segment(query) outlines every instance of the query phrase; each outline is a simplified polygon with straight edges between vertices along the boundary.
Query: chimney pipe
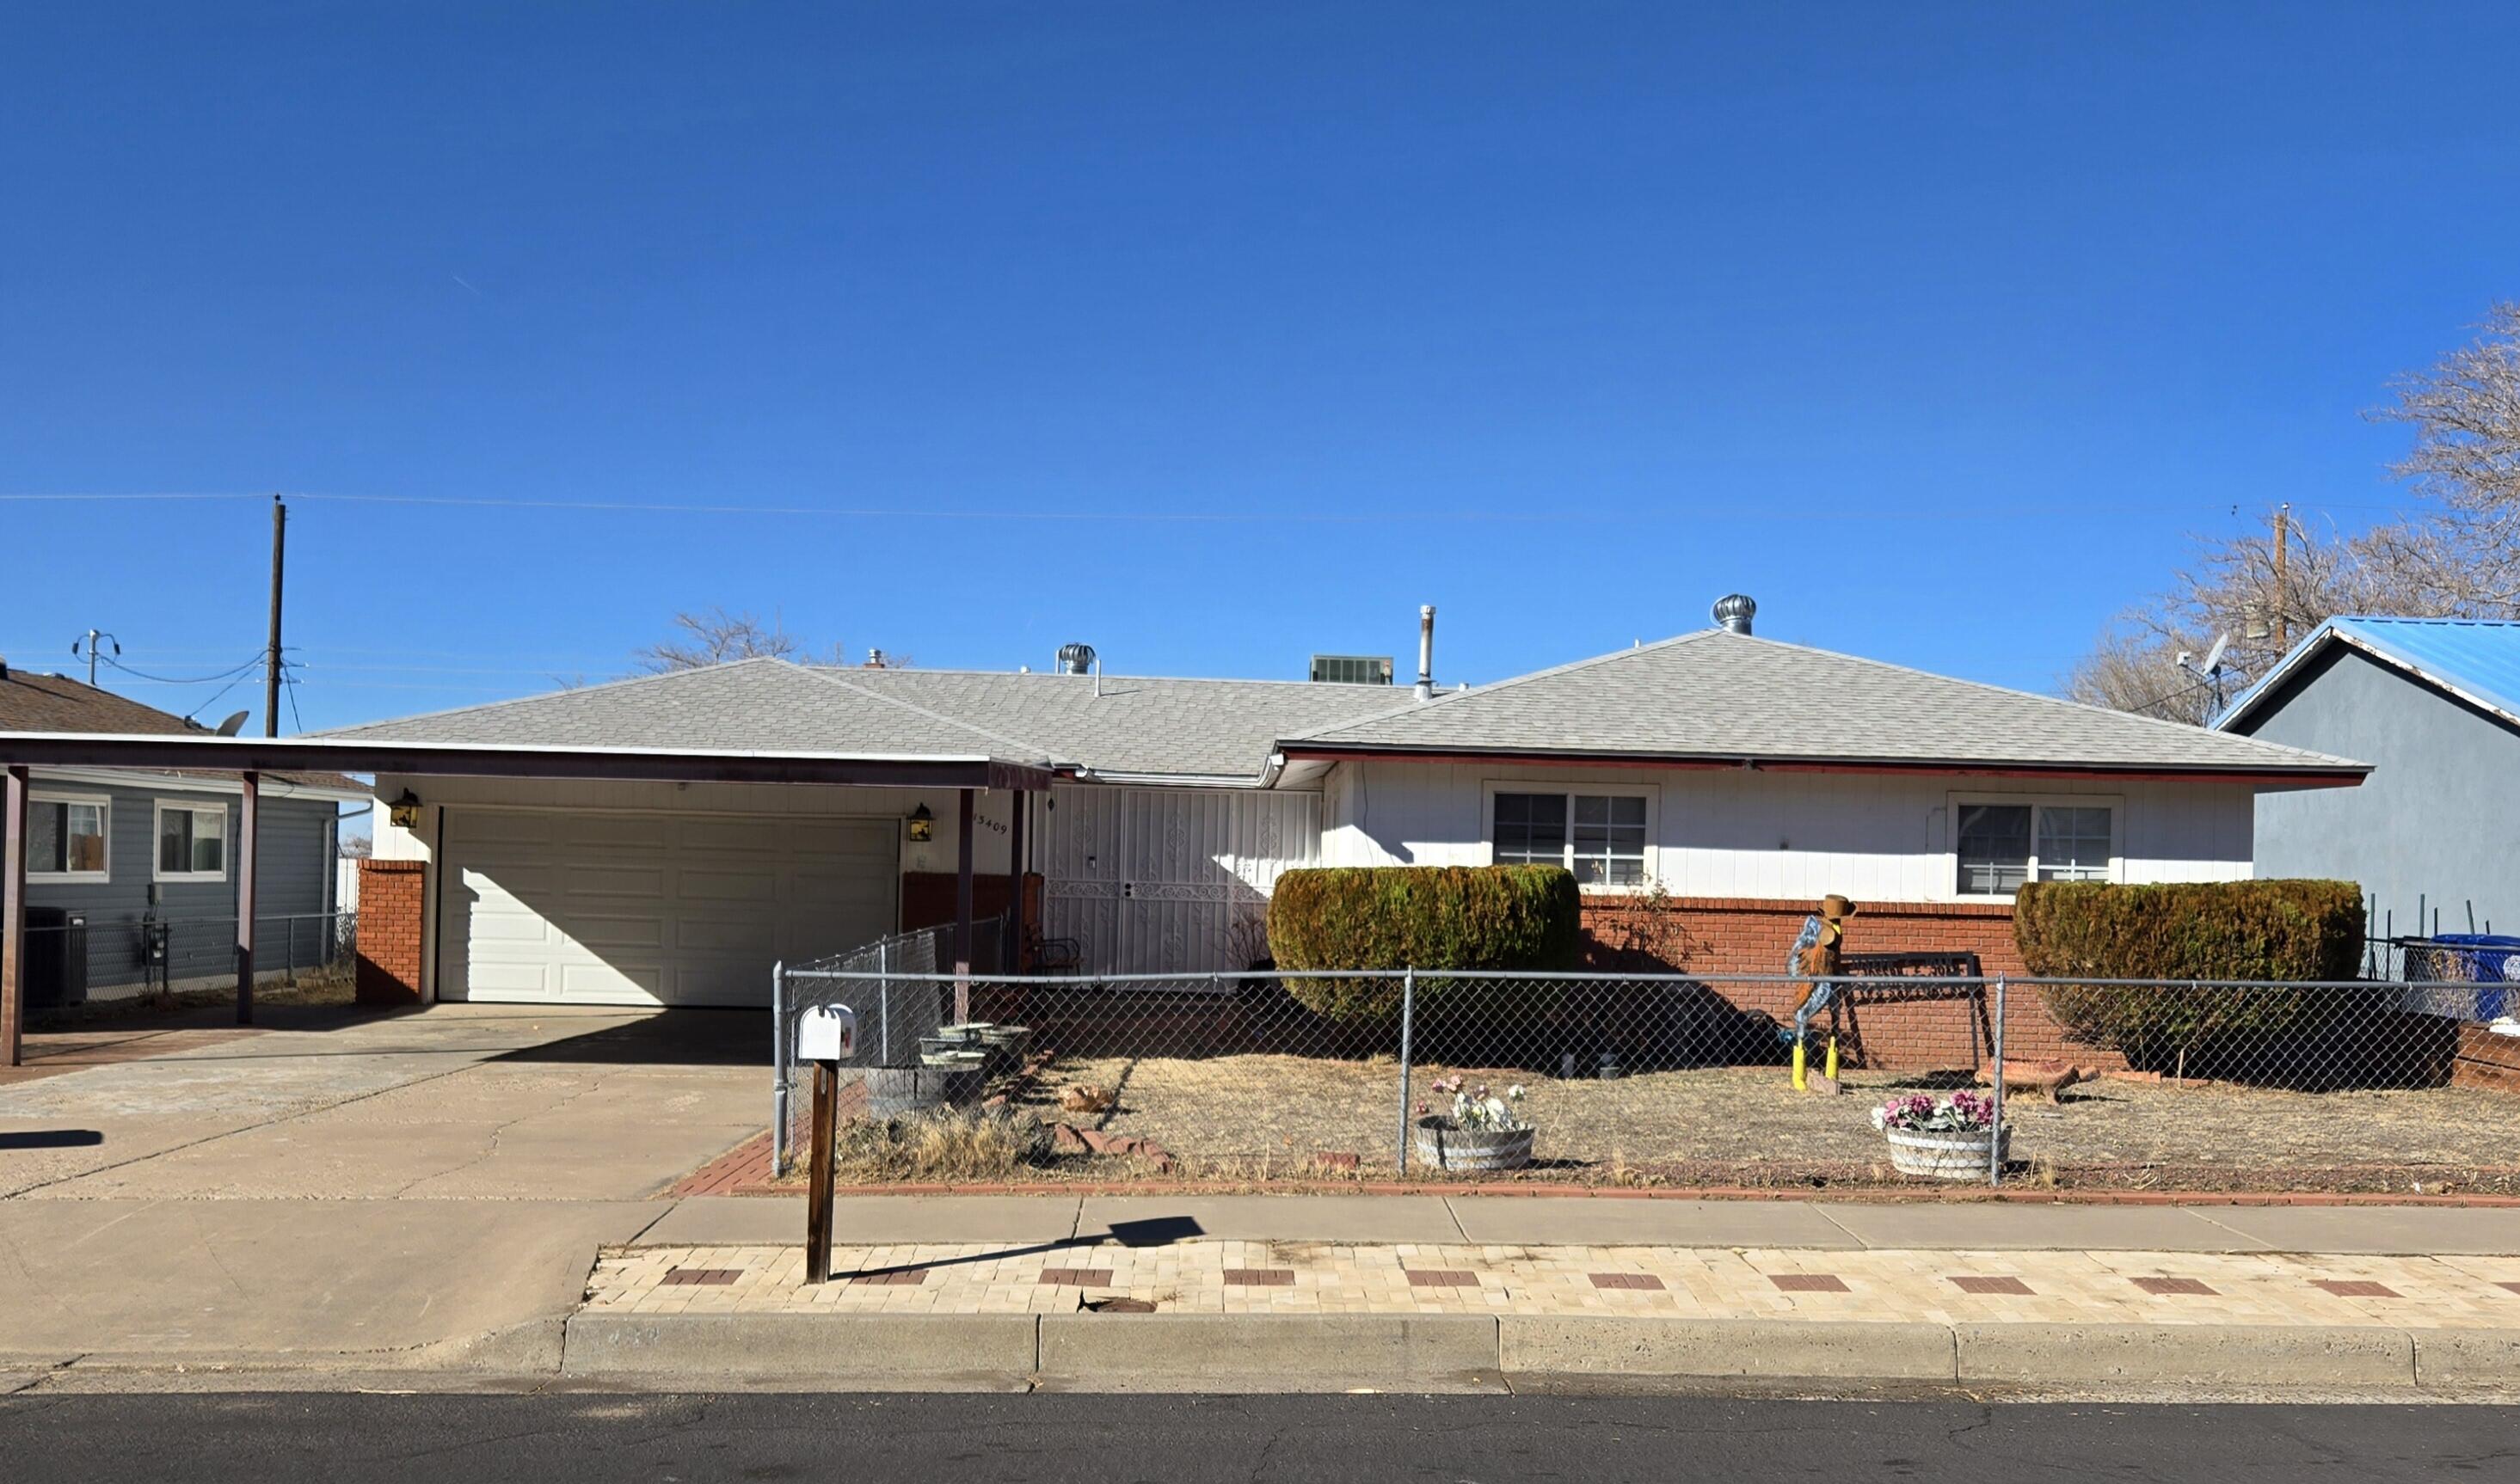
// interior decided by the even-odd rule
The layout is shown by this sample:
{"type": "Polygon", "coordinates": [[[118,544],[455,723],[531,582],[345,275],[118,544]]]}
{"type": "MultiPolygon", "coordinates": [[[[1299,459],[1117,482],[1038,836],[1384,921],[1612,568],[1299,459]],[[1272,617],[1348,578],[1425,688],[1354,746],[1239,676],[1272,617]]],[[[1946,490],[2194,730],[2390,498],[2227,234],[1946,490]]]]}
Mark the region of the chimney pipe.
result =
{"type": "Polygon", "coordinates": [[[1418,673],[1415,688],[1416,698],[1421,701],[1431,699],[1434,694],[1432,674],[1432,660],[1435,607],[1431,605],[1422,605],[1420,610],[1418,673]]]}
{"type": "Polygon", "coordinates": [[[1713,606],[1712,614],[1719,627],[1729,632],[1751,636],[1757,605],[1748,595],[1735,593],[1722,598],[1713,606]]]}

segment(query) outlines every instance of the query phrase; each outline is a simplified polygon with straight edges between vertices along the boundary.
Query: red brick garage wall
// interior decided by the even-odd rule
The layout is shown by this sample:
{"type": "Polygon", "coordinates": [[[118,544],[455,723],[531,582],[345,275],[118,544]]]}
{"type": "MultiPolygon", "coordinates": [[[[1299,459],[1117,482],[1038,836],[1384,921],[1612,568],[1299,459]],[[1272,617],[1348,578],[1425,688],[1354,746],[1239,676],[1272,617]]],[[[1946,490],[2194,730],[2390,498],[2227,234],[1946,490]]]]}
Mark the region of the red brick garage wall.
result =
{"type": "MultiPolygon", "coordinates": [[[[1657,914],[1613,897],[1587,897],[1583,916],[1596,966],[1638,967],[1644,956],[1690,974],[1780,974],[1804,919],[1818,904],[1746,898],[1674,898],[1657,914]]],[[[1848,924],[1846,950],[1853,953],[1974,952],[1987,975],[2026,973],[2012,935],[2010,904],[1862,903],[1848,924]]],[[[1964,1001],[1865,1006],[1859,1001],[1852,1011],[1851,1046],[1869,1066],[1899,1068],[1966,1066],[1981,1057],[1988,1031],[1964,1001]]],[[[2115,1054],[2068,1042],[2034,989],[2008,995],[2004,1035],[2007,1059],[2064,1057],[2088,1064],[2122,1065],[2115,1054]]],[[[1707,987],[1731,1005],[1788,1026],[1805,993],[1802,985],[1732,983],[1711,978],[1707,987]]]]}
{"type": "Polygon", "coordinates": [[[368,859],[360,864],[355,998],[362,1005],[414,1005],[423,1001],[422,958],[426,862],[368,859]]]}

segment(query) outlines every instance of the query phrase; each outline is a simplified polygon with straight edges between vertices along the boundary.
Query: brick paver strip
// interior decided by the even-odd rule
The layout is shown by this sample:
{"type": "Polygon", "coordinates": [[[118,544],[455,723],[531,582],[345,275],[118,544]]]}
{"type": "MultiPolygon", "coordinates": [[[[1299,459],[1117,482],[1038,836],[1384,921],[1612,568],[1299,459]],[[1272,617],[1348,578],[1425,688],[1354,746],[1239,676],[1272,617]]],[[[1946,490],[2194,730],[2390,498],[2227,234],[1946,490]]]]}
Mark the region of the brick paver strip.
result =
{"type": "Polygon", "coordinates": [[[876,1285],[919,1285],[924,1283],[931,1270],[924,1268],[907,1268],[872,1273],[850,1275],[846,1281],[853,1284],[876,1285]]]}
{"type": "Polygon", "coordinates": [[[719,1269],[677,1268],[666,1273],[659,1282],[663,1285],[727,1285],[735,1283],[742,1275],[741,1270],[719,1269]]]}
{"type": "Polygon", "coordinates": [[[1455,1270],[1407,1270],[1407,1277],[1411,1285],[1420,1287],[1449,1286],[1477,1286],[1477,1276],[1471,1272],[1455,1270]]]}
{"type": "Polygon", "coordinates": [[[1984,1295],[2033,1295],[2034,1290],[2018,1278],[2007,1276],[1953,1276],[1948,1281],[1965,1292],[1984,1295]]]}
{"type": "Polygon", "coordinates": [[[1666,1286],[1660,1279],[1651,1275],[1632,1273],[1595,1273],[1588,1276],[1593,1285],[1600,1289],[1662,1291],[1666,1286]]]}
{"type": "Polygon", "coordinates": [[[2150,1294],[2165,1296],[2177,1295],[2209,1296],[2215,1295],[2217,1290],[2197,1280],[2182,1278],[2151,1277],[2138,1277],[2131,1281],[2150,1294]]]}
{"type": "Polygon", "coordinates": [[[1777,1289],[1789,1292],[1845,1292],[1850,1291],[1843,1281],[1834,1275],[1818,1274],[1770,1275],[1772,1282],[1777,1289]]]}
{"type": "Polygon", "coordinates": [[[2401,1296],[2397,1291],[2377,1282],[2357,1280],[2317,1281],[2316,1285],[2338,1297],[2380,1298],[2396,1298],[2401,1296]]]}
{"type": "Polygon", "coordinates": [[[1223,1282],[1230,1286],[1293,1286],[1295,1274],[1289,1269],[1228,1268],[1223,1271],[1223,1282]]]}
{"type": "Polygon", "coordinates": [[[1043,1270],[1038,1281],[1039,1285],[1087,1286],[1110,1286],[1112,1282],[1112,1269],[1051,1268],[1043,1270]]]}

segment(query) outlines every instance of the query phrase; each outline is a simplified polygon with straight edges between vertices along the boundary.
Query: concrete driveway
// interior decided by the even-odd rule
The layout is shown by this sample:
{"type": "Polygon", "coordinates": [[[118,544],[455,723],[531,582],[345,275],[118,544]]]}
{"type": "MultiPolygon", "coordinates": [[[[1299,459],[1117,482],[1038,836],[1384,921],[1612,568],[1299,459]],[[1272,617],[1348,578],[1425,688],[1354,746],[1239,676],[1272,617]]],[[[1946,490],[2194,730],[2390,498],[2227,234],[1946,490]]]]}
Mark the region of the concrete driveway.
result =
{"type": "Polygon", "coordinates": [[[250,1035],[177,1016],[160,1028],[52,1038],[55,1055],[0,1088],[0,1369],[175,1364],[550,1370],[598,1246],[630,1241],[672,1207],[656,1197],[676,1177],[761,1130],[767,1113],[766,1017],[739,1012],[637,1012],[450,1005],[397,1014],[274,1007],[250,1035]]]}
{"type": "Polygon", "coordinates": [[[382,1017],[320,1010],[273,1013],[267,1032],[0,1087],[0,1195],[38,1198],[477,1198],[591,1200],[642,1198],[762,1127],[767,1108],[766,1019],[743,1012],[646,1012],[451,1005],[382,1017]]]}

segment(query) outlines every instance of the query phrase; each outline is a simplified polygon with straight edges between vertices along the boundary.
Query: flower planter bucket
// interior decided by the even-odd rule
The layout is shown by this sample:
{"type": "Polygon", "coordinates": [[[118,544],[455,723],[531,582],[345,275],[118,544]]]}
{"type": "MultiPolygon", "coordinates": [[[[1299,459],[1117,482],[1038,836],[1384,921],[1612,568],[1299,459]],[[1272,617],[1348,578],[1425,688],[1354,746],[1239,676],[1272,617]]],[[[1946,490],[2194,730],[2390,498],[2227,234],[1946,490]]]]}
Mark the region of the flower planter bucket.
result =
{"type": "MultiPolygon", "coordinates": [[[[1885,1130],[1895,1169],[1905,1175],[1947,1180],[1987,1180],[1991,1170],[1991,1147],[1996,1131],[1986,1130],[1930,1133],[1894,1129],[1885,1130]]],[[[2007,1160],[2011,1129],[2008,1123],[2002,1131],[2007,1160]]]]}
{"type": "Polygon", "coordinates": [[[1418,1119],[1416,1125],[1417,1155],[1422,1164],[1450,1170],[1507,1170],[1524,1168],[1531,1160],[1534,1129],[1500,1132],[1459,1130],[1449,1126],[1449,1120],[1437,1114],[1418,1119]]]}

